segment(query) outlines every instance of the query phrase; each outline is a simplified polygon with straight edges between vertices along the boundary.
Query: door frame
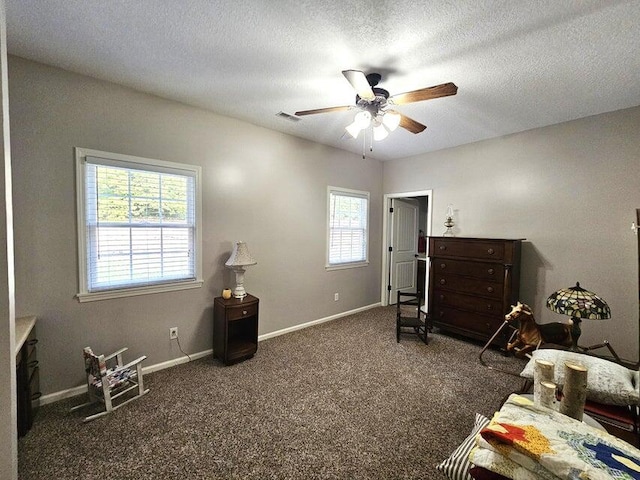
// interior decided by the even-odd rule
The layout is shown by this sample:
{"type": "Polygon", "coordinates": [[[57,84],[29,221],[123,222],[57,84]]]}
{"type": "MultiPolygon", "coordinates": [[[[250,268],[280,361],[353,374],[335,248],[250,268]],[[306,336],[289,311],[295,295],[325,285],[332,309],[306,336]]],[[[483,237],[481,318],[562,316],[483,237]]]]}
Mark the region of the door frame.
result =
{"type": "MultiPolygon", "coordinates": [[[[432,214],[433,192],[430,188],[429,190],[415,191],[384,194],[383,199],[382,259],[381,294],[381,305],[386,307],[389,303],[387,287],[389,280],[389,241],[391,237],[389,229],[391,228],[390,207],[392,199],[399,198],[428,197],[427,203],[426,236],[430,236],[432,229],[432,214]]],[[[428,289],[429,265],[427,262],[427,276],[425,286],[425,293],[428,289]]]]}

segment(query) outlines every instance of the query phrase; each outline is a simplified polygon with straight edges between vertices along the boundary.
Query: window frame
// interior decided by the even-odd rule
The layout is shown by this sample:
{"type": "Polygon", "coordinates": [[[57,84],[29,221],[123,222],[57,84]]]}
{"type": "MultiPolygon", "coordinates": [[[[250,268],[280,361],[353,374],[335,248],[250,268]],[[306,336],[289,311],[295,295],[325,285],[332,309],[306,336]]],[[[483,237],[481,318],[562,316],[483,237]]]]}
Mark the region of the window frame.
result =
{"type": "Polygon", "coordinates": [[[369,265],[370,241],[369,243],[370,231],[370,192],[333,186],[327,187],[326,240],[326,259],[325,268],[327,271],[362,267],[369,265]],[[367,210],[366,215],[365,236],[365,256],[364,260],[350,261],[346,262],[334,263],[330,263],[331,235],[331,200],[332,194],[340,196],[359,198],[366,200],[366,204],[367,210]]]}
{"type": "Polygon", "coordinates": [[[76,210],[78,245],[78,263],[79,281],[77,298],[79,302],[84,302],[149,294],[196,288],[200,288],[203,284],[202,271],[202,208],[201,167],[197,166],[160,160],[75,147],[76,173],[76,210]],[[85,178],[87,157],[94,157],[106,160],[105,164],[120,162],[131,164],[131,168],[135,168],[136,163],[144,170],[160,172],[165,169],[184,171],[186,175],[195,177],[194,189],[195,225],[195,258],[194,263],[195,279],[169,281],[151,285],[119,287],[91,292],[88,287],[88,266],[87,255],[89,246],[87,242],[86,199],[86,191],[85,178]]]}

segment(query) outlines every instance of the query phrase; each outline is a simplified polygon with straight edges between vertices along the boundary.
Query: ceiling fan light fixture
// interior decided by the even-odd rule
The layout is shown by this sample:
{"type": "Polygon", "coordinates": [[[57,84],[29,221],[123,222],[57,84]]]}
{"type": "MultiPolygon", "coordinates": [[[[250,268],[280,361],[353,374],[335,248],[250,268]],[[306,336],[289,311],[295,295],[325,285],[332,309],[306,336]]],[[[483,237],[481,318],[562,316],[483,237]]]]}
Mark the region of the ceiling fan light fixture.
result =
{"type": "Polygon", "coordinates": [[[366,111],[361,111],[355,115],[354,122],[346,127],[346,131],[354,138],[357,138],[359,132],[367,128],[371,125],[372,117],[370,112],[366,111]]]}
{"type": "Polygon", "coordinates": [[[355,120],[352,124],[348,125],[345,129],[353,138],[357,138],[358,134],[362,130],[355,120]]]}
{"type": "Polygon", "coordinates": [[[389,132],[385,126],[381,124],[382,125],[375,126],[373,129],[373,136],[374,140],[379,141],[385,139],[388,135],[389,132]]]}
{"type": "Polygon", "coordinates": [[[401,115],[395,112],[386,112],[382,118],[383,125],[387,127],[389,131],[393,131],[399,126],[401,119],[401,115]]]}
{"type": "Polygon", "coordinates": [[[372,117],[370,112],[366,111],[361,111],[355,115],[354,121],[362,130],[370,126],[372,117]]]}

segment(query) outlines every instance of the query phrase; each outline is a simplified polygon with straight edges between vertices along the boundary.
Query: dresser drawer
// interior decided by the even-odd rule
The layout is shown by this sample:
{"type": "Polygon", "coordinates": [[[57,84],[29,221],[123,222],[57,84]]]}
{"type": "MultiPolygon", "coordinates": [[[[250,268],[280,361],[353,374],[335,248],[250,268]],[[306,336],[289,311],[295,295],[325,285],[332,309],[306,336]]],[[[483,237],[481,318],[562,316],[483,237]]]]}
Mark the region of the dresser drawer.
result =
{"type": "Polygon", "coordinates": [[[232,321],[257,315],[258,311],[258,303],[253,303],[251,304],[231,307],[227,308],[227,320],[232,321]]]}
{"type": "Polygon", "coordinates": [[[433,268],[436,273],[464,275],[497,282],[501,282],[504,274],[504,265],[497,263],[493,263],[475,262],[438,257],[434,257],[432,262],[433,268]]]}
{"type": "Polygon", "coordinates": [[[495,316],[503,322],[504,313],[502,310],[502,301],[497,299],[491,299],[457,293],[435,288],[433,294],[433,304],[432,309],[436,310],[441,307],[455,307],[464,310],[495,316]]]}
{"type": "Polygon", "coordinates": [[[498,300],[502,300],[503,290],[503,284],[479,279],[453,275],[444,275],[435,273],[434,276],[435,281],[433,287],[436,288],[452,290],[462,293],[474,295],[478,295],[498,300]]]}
{"type": "Polygon", "coordinates": [[[483,260],[493,260],[499,262],[503,260],[505,256],[505,248],[504,243],[500,241],[484,240],[480,241],[476,240],[441,238],[430,238],[430,245],[429,256],[434,257],[464,257],[483,260]]]}
{"type": "Polygon", "coordinates": [[[460,330],[475,333],[478,338],[487,338],[493,335],[498,328],[503,322],[503,320],[460,310],[444,306],[440,306],[440,308],[432,310],[432,321],[438,326],[443,329],[460,330]]]}

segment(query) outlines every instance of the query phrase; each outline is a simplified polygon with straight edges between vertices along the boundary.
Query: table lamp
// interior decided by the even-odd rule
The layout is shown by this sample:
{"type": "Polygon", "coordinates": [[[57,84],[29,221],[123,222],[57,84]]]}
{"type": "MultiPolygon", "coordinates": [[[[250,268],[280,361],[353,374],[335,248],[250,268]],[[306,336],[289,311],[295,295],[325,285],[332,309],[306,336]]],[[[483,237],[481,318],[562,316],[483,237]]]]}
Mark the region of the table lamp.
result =
{"type": "Polygon", "coordinates": [[[234,271],[236,278],[236,286],[233,292],[233,297],[240,299],[244,298],[247,294],[244,288],[244,277],[245,267],[248,266],[257,264],[256,260],[251,255],[248,250],[246,243],[242,241],[235,242],[235,244],[230,257],[225,263],[226,266],[234,271]]]}
{"type": "Polygon", "coordinates": [[[576,286],[561,289],[551,294],[547,300],[546,305],[551,311],[572,317],[573,324],[571,329],[572,343],[571,350],[575,351],[584,352],[606,346],[617,360],[619,360],[618,356],[610,345],[606,340],[601,344],[595,345],[588,347],[582,347],[578,345],[578,341],[581,334],[581,323],[583,319],[594,320],[602,320],[611,318],[611,312],[607,303],[596,294],[585,289],[584,290],[577,281],[576,286]]]}

